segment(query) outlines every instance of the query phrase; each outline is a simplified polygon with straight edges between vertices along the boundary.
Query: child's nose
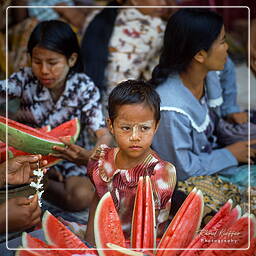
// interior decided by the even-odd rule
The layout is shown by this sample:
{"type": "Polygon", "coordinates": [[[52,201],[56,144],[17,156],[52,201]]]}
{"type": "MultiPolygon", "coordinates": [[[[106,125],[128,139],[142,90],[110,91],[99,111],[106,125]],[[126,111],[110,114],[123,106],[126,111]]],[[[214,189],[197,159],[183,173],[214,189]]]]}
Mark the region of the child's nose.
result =
{"type": "Polygon", "coordinates": [[[136,126],[135,125],[132,129],[132,133],[130,139],[132,141],[140,140],[139,128],[136,126]]]}

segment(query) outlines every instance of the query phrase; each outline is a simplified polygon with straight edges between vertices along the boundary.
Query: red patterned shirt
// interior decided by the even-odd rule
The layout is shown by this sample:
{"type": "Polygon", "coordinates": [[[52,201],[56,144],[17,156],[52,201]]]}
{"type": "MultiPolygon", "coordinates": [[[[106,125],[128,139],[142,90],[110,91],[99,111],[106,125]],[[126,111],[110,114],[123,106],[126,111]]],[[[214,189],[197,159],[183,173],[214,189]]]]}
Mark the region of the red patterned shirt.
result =
{"type": "Polygon", "coordinates": [[[171,205],[171,198],[176,182],[176,174],[175,167],[168,162],[161,160],[155,152],[150,153],[144,160],[144,161],[133,168],[129,169],[119,169],[115,167],[115,158],[120,148],[110,148],[105,145],[101,145],[97,150],[90,160],[87,167],[89,176],[95,185],[98,195],[101,198],[106,192],[110,191],[121,220],[124,232],[128,237],[130,232],[133,208],[138,181],[140,176],[150,176],[151,178],[155,204],[155,208],[159,211],[156,221],[157,226],[162,223],[166,222],[168,218],[171,205]]]}

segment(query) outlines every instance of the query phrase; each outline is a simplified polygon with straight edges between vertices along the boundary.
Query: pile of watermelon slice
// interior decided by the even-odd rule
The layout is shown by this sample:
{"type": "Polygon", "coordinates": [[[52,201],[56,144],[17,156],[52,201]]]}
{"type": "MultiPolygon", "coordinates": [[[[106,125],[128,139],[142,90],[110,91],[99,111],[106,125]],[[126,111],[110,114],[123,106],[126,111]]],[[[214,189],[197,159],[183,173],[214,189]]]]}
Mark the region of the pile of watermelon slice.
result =
{"type": "Polygon", "coordinates": [[[33,256],[37,255],[46,256],[62,255],[64,256],[79,255],[122,256],[126,255],[137,256],[153,255],[160,256],[170,256],[174,255],[185,256],[252,256],[256,255],[256,221],[253,215],[245,214],[241,217],[241,208],[238,206],[232,208],[232,202],[230,199],[209,222],[203,229],[199,231],[204,205],[201,191],[195,188],[188,196],[171,222],[157,246],[156,245],[155,218],[155,213],[151,182],[149,177],[141,177],[139,181],[134,205],[131,236],[130,241],[126,241],[123,234],[120,220],[110,193],[106,193],[101,199],[96,210],[94,222],[94,231],[97,250],[93,248],[89,248],[69,230],[52,215],[48,212],[45,212],[42,223],[47,244],[33,237],[26,233],[22,234],[22,243],[23,247],[16,251],[16,256],[33,256]],[[35,248],[40,248],[40,250],[32,250],[35,248]],[[71,248],[61,250],[60,248],[71,248]]]}
{"type": "Polygon", "coordinates": [[[11,158],[17,156],[21,155],[36,154],[42,154],[44,159],[48,161],[47,168],[61,161],[61,159],[58,159],[52,156],[48,156],[49,153],[54,153],[52,146],[56,145],[64,147],[65,146],[59,139],[59,137],[70,136],[71,142],[75,142],[79,135],[80,131],[80,127],[79,120],[75,118],[60,125],[51,130],[50,126],[46,126],[39,129],[36,129],[12,120],[6,118],[0,115],[0,163],[5,162],[7,157],[11,158]],[[8,138],[8,148],[5,143],[8,138]],[[7,139],[6,132],[8,132],[8,137],[7,139]]]}

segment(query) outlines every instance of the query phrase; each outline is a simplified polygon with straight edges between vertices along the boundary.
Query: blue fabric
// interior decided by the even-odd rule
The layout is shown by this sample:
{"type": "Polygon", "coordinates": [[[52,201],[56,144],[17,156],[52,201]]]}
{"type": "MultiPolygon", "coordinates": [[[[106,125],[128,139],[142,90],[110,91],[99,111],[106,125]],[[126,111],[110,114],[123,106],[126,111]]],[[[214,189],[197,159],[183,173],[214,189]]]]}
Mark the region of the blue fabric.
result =
{"type": "Polygon", "coordinates": [[[243,165],[238,167],[239,171],[235,174],[237,175],[233,175],[233,173],[228,173],[219,175],[220,178],[225,181],[230,182],[238,186],[241,192],[242,191],[246,190],[248,188],[249,184],[249,182],[251,186],[255,186],[256,182],[256,165],[250,165],[252,166],[244,165],[243,165]],[[250,174],[250,180],[249,177],[249,172],[250,174]],[[250,166],[250,170],[249,168],[250,166]]]}
{"type": "MultiPolygon", "coordinates": [[[[178,75],[167,78],[167,80],[156,89],[161,98],[161,119],[159,127],[152,144],[154,150],[159,154],[161,158],[174,164],[177,170],[177,174],[178,180],[184,180],[192,176],[210,175],[214,173],[236,173],[240,170],[237,168],[238,162],[231,152],[223,148],[218,148],[214,141],[210,141],[205,132],[208,126],[212,124],[209,114],[209,100],[220,98],[221,89],[219,83],[210,83],[211,79],[206,79],[206,94],[205,101],[198,101],[186,87],[182,83],[178,75]],[[208,153],[208,147],[213,148],[212,152],[208,153]],[[215,86],[219,90],[210,90],[215,86]],[[202,129],[199,132],[198,127],[202,129]],[[214,95],[210,94],[214,91],[214,95]],[[207,123],[207,115],[209,119],[207,123]]],[[[210,76],[214,75],[213,72],[210,76]]]]}
{"type": "Polygon", "coordinates": [[[223,103],[220,108],[221,110],[221,116],[225,116],[225,115],[237,112],[240,112],[240,108],[237,103],[237,87],[236,80],[235,67],[231,59],[229,58],[228,58],[223,71],[220,71],[220,83],[222,91],[223,103]]]}
{"type": "Polygon", "coordinates": [[[54,6],[57,4],[61,3],[64,5],[73,6],[74,4],[72,0],[32,0],[28,1],[28,3],[29,6],[38,6],[34,8],[28,8],[29,16],[34,17],[35,17],[40,21],[55,19],[57,19],[60,17],[58,13],[52,8],[44,7],[42,6],[54,6]]]}

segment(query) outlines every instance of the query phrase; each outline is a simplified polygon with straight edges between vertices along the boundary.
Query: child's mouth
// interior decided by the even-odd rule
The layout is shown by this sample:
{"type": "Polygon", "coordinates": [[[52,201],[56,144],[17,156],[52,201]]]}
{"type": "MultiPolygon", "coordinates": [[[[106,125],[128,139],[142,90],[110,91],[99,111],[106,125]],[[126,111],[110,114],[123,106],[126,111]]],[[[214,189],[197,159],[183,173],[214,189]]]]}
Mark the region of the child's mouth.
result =
{"type": "Polygon", "coordinates": [[[137,150],[143,148],[139,146],[131,146],[128,148],[134,149],[132,150],[137,150]]]}

